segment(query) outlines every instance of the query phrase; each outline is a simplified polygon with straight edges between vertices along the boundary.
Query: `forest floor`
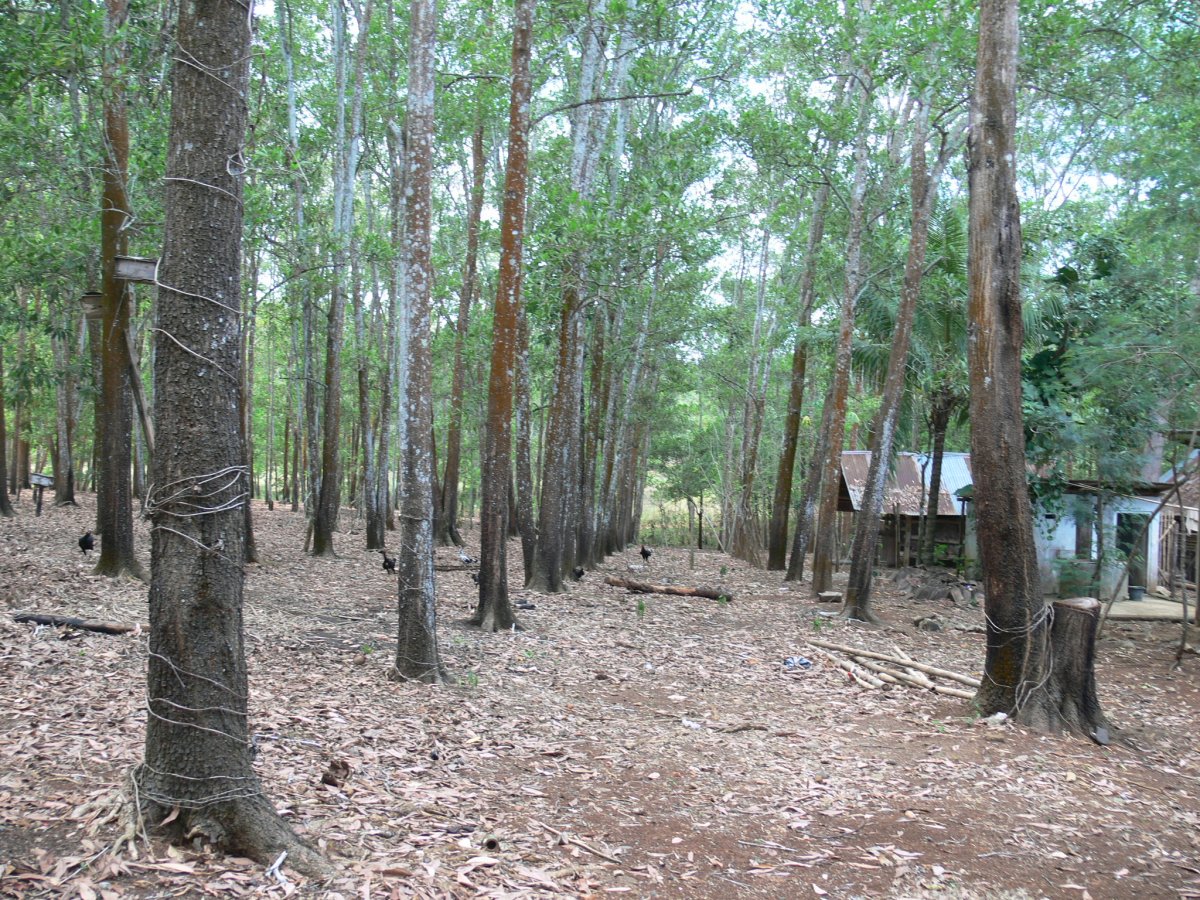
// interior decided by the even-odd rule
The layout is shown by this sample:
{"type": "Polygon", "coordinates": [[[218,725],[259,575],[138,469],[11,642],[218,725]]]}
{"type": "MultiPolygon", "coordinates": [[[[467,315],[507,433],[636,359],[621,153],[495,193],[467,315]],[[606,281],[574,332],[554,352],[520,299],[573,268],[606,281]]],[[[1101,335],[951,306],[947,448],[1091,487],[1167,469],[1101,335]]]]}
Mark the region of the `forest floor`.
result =
{"type": "MultiPolygon", "coordinates": [[[[519,613],[523,631],[484,635],[466,625],[475,588],[453,550],[438,549],[439,637],[443,658],[459,684],[434,688],[388,681],[395,639],[396,585],[355,530],[338,535],[339,560],[306,558],[301,515],[255,505],[260,564],[247,566],[246,625],[257,768],[269,796],[301,835],[324,850],[342,872],[332,883],[316,884],[284,869],[283,881],[248,861],[142,841],[116,855],[105,852],[120,836],[119,820],[106,821],[142,751],[146,634],[110,636],[15,624],[10,613],[27,611],[131,623],[147,622],[145,585],[93,576],[75,541],[94,521],[93,499],[34,518],[27,493],[16,517],[0,525],[0,896],[105,898],[285,896],[340,898],[432,897],[881,898],[1200,898],[1200,658],[1171,673],[1178,624],[1109,624],[1097,650],[1101,704],[1127,741],[1109,746],[975,721],[966,701],[909,688],[863,689],[806,641],[813,637],[891,653],[897,646],[924,663],[978,676],[983,657],[982,611],[967,604],[917,600],[878,578],[877,610],[891,625],[874,629],[823,617],[807,591],[717,553],[658,548],[644,570],[636,546],[555,596],[520,593],[536,607],[519,613]],[[628,593],[602,583],[606,574],[728,588],[733,602],[628,593]],[[339,788],[322,783],[322,775],[339,760],[351,771],[339,788]],[[914,629],[913,620],[936,613],[944,624],[937,634],[914,629]],[[802,654],[811,668],[784,664],[802,654]]],[[[139,552],[149,562],[144,524],[138,523],[139,552]]],[[[467,530],[468,549],[476,556],[478,532],[467,530]]],[[[521,552],[511,546],[514,584],[521,552]]]]}

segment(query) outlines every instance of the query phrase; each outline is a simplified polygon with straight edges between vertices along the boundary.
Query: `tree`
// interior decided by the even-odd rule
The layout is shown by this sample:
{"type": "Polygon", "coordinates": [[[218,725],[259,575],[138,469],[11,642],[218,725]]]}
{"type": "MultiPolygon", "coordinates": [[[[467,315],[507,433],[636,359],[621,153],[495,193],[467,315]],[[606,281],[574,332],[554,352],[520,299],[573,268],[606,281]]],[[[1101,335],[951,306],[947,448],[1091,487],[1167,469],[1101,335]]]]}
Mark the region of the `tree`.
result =
{"type": "Polygon", "coordinates": [[[438,655],[433,557],[434,548],[431,315],[432,270],[431,256],[432,193],[436,17],[435,0],[414,0],[411,7],[407,124],[405,264],[407,273],[408,375],[403,412],[407,437],[402,449],[398,572],[399,624],[395,673],[403,679],[435,683],[448,680],[438,655]]]}
{"type": "Polygon", "coordinates": [[[341,416],[341,364],[350,238],[353,223],[354,193],[361,143],[364,69],[372,9],[370,0],[363,7],[359,22],[354,71],[354,88],[348,135],[346,119],[346,101],[348,57],[345,16],[342,0],[334,0],[334,35],[337,90],[337,126],[335,130],[335,174],[333,188],[333,274],[326,332],[326,357],[320,485],[313,520],[312,551],[314,556],[334,556],[333,535],[340,506],[342,469],[339,443],[341,416]]]}
{"type": "MultiPolygon", "coordinates": [[[[847,617],[868,621],[875,620],[870,608],[870,588],[879,534],[887,471],[893,451],[915,311],[924,273],[930,221],[941,175],[957,142],[943,134],[941,147],[932,170],[927,170],[926,152],[930,115],[930,89],[926,91],[919,104],[912,141],[910,176],[911,186],[911,219],[910,240],[899,307],[881,402],[873,432],[870,467],[852,541],[852,558],[844,611],[847,617]]],[[[935,465],[936,475],[931,492],[936,505],[940,480],[940,455],[935,465]]]]}
{"type": "Polygon", "coordinates": [[[512,469],[512,413],[521,311],[522,258],[528,171],[529,108],[532,84],[530,70],[534,0],[517,0],[514,10],[509,139],[501,229],[501,258],[496,301],[493,316],[493,344],[488,395],[488,412],[483,461],[483,491],[481,515],[481,555],[479,601],[474,620],[486,631],[506,630],[514,624],[507,588],[506,546],[508,517],[518,511],[507,508],[512,469]]]}
{"type": "Polygon", "coordinates": [[[452,384],[445,470],[440,500],[441,512],[439,519],[439,543],[463,545],[457,524],[462,434],[462,413],[465,376],[463,350],[468,330],[471,307],[478,287],[477,263],[479,236],[484,196],[485,164],[484,153],[484,124],[480,120],[471,134],[471,180],[467,226],[467,242],[455,334],[452,384]]]}
{"type": "Polygon", "coordinates": [[[985,674],[974,702],[983,715],[1002,711],[1031,726],[1047,730],[1073,729],[1107,743],[1107,723],[1097,701],[1093,664],[1098,605],[1055,605],[1053,615],[1041,594],[1026,473],[1022,411],[1021,360],[1023,337],[1020,285],[1021,241],[1015,157],[1018,0],[981,0],[979,42],[969,144],[969,346],[971,445],[978,537],[984,586],[987,635],[985,674]]]}
{"type": "Polygon", "coordinates": [[[3,342],[0,342],[0,517],[8,518],[14,515],[8,491],[7,476],[6,444],[7,440],[5,420],[3,342]]]}
{"type": "Polygon", "coordinates": [[[153,489],[145,505],[152,524],[151,623],[145,758],[135,775],[143,815],[176,842],[201,837],[222,849],[269,863],[286,849],[290,863],[305,873],[324,874],[327,865],[294,835],[278,816],[254,773],[247,707],[248,688],[242,629],[244,510],[250,490],[237,405],[240,388],[242,308],[240,285],[243,177],[251,24],[245,8],[219,0],[198,0],[180,6],[165,194],[166,211],[157,326],[163,336],[155,360],[155,422],[162,439],[153,459],[153,489]]]}
{"type": "Polygon", "coordinates": [[[127,336],[134,299],[130,284],[115,277],[115,256],[128,253],[127,227],[133,217],[128,194],[128,171],[130,142],[124,78],[127,55],[124,32],[128,15],[128,0],[107,0],[106,41],[103,70],[106,90],[104,108],[105,129],[102,209],[101,213],[102,261],[102,429],[101,475],[97,503],[101,548],[95,573],[114,577],[125,573],[145,580],[145,571],[134,554],[130,473],[132,424],[131,363],[127,336]]]}

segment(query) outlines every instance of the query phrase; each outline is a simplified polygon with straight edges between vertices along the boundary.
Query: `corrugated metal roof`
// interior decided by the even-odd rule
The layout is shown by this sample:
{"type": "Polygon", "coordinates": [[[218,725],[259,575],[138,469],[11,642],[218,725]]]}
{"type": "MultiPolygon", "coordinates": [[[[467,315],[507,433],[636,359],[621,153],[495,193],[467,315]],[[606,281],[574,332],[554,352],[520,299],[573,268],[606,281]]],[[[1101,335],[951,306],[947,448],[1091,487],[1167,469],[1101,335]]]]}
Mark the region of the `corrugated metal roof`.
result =
{"type": "MultiPolygon", "coordinates": [[[[922,516],[930,472],[929,455],[903,452],[897,455],[885,489],[884,513],[894,513],[898,505],[901,516],[922,516]]],[[[938,504],[938,516],[957,516],[962,514],[962,508],[953,493],[961,487],[972,483],[968,453],[944,453],[938,504]]],[[[841,458],[842,472],[854,510],[860,510],[871,458],[870,451],[844,451],[841,458]]]]}

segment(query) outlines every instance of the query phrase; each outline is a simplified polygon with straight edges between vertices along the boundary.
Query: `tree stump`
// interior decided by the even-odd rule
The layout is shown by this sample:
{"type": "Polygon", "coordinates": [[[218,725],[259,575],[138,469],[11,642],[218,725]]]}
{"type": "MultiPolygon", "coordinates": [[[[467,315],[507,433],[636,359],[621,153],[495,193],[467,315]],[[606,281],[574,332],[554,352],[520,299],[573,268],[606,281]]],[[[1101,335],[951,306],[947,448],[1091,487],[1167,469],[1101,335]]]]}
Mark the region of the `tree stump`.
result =
{"type": "Polygon", "coordinates": [[[1089,736],[1101,744],[1109,743],[1109,725],[1099,704],[1094,674],[1095,644],[1101,604],[1095,598],[1082,597],[1059,600],[1053,603],[1054,619],[1050,634],[1051,652],[1051,677],[1047,686],[1060,721],[1049,723],[1053,730],[1072,730],[1089,736]]]}

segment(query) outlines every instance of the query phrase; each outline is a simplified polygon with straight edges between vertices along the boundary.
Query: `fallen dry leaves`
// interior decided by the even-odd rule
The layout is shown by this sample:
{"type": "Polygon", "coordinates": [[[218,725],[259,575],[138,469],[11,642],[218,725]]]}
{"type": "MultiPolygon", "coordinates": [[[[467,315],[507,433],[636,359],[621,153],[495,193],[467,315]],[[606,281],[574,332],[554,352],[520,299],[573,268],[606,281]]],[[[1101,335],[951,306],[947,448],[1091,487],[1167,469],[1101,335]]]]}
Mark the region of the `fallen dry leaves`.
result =
{"type": "Polygon", "coordinates": [[[87,495],[84,507],[0,521],[0,814],[0,895],[98,898],[223,896],[420,897],[926,897],[1200,897],[1200,700],[1194,659],[1180,674],[1168,672],[1175,631],[1169,626],[1112,625],[1098,657],[1102,702],[1133,744],[1108,747],[972,721],[965,702],[910,687],[865,688],[806,641],[809,636],[977,676],[983,655],[977,607],[921,599],[880,580],[877,610],[897,628],[869,629],[832,619],[803,592],[717,553],[658,548],[644,567],[634,548],[555,597],[519,592],[535,608],[519,612],[522,632],[485,636],[465,625],[476,589],[453,549],[438,550],[440,642],[457,687],[399,685],[385,678],[394,646],[396,585],[356,532],[338,535],[339,560],[312,560],[301,554],[302,520],[288,511],[254,508],[262,564],[247,566],[246,627],[258,769],[269,795],[298,832],[337,862],[342,872],[331,884],[315,885],[280,867],[139,840],[108,853],[122,835],[119,802],[143,741],[145,635],[105,636],[14,624],[7,613],[24,611],[144,624],[145,586],[94,577],[74,543],[95,515],[87,495]],[[605,574],[628,575],[630,566],[649,581],[727,588],[738,602],[631,594],[601,582],[605,574]],[[941,633],[918,632],[907,623],[932,613],[947,624],[941,633]]]}

